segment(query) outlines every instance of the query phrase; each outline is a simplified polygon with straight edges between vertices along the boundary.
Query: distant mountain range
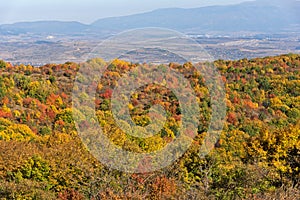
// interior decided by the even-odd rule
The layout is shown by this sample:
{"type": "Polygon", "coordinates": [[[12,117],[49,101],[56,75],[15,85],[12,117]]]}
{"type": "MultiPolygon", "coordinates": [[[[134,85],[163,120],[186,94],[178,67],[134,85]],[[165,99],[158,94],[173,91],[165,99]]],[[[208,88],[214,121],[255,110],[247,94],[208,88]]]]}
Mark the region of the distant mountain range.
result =
{"type": "Polygon", "coordinates": [[[77,22],[44,21],[34,22],[23,22],[12,24],[0,25],[0,34],[7,34],[34,33],[39,34],[43,33],[48,34],[74,34],[97,33],[101,32],[106,33],[112,33],[134,28],[153,27],[158,27],[174,29],[183,32],[211,32],[215,31],[226,32],[252,31],[259,32],[279,32],[283,31],[287,32],[292,31],[299,30],[300,24],[300,14],[298,14],[300,9],[300,1],[292,0],[288,0],[283,3],[279,4],[272,1],[264,0],[257,0],[259,1],[247,2],[235,5],[217,6],[213,6],[187,9],[175,8],[171,8],[155,10],[150,12],[120,17],[115,17],[100,19],[91,24],[87,25],[77,22]]]}
{"type": "Polygon", "coordinates": [[[49,34],[53,33],[60,34],[67,34],[78,33],[82,32],[86,30],[90,27],[90,25],[86,25],[78,22],[71,22],[51,21],[38,21],[36,22],[20,22],[12,24],[8,24],[0,25],[0,33],[5,34],[15,34],[30,33],[34,33],[38,34],[45,33],[49,34]]]}

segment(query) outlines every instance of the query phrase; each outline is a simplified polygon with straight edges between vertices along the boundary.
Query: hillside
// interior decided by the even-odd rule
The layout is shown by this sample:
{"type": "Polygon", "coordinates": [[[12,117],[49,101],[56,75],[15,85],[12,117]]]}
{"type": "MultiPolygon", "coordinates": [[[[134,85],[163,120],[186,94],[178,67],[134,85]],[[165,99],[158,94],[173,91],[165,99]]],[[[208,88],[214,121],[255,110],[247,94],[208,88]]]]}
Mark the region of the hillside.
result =
{"type": "Polygon", "coordinates": [[[28,33],[35,34],[40,34],[44,33],[53,34],[65,34],[70,35],[78,33],[83,33],[90,26],[77,22],[71,22],[51,21],[39,21],[35,22],[20,22],[12,24],[8,24],[0,25],[0,30],[1,34],[9,34],[7,35],[14,34],[24,34],[28,33]]]}
{"type": "Polygon", "coordinates": [[[285,4],[280,1],[256,0],[234,5],[204,7],[183,9],[179,8],[169,8],[156,10],[149,12],[125,16],[106,18],[100,19],[91,24],[87,25],[76,22],[42,21],[38,22],[25,22],[10,24],[0,25],[0,33],[5,34],[25,34],[23,33],[39,34],[43,33],[48,34],[64,34],[68,35],[77,34],[114,33],[130,29],[149,27],[157,27],[173,29],[182,32],[194,32],[198,33],[217,32],[259,32],[272,33],[287,32],[291,33],[299,31],[300,23],[298,12],[300,5],[299,1],[293,0],[285,1],[285,4]]]}
{"type": "MultiPolygon", "coordinates": [[[[222,134],[213,151],[203,158],[199,157],[198,152],[208,129],[209,120],[211,116],[211,102],[205,78],[189,63],[182,65],[172,63],[168,66],[185,76],[189,81],[197,98],[201,112],[198,118],[201,123],[198,128],[196,137],[188,151],[172,165],[156,172],[141,174],[132,174],[109,169],[102,164],[88,151],[78,135],[74,122],[74,116],[80,121],[79,128],[89,130],[88,121],[80,110],[72,109],[71,98],[76,76],[83,84],[86,80],[77,72],[81,66],[81,72],[89,73],[84,66],[105,63],[100,59],[94,59],[86,63],[49,64],[38,68],[24,65],[15,66],[0,60],[0,199],[134,199],[287,199],[300,199],[300,193],[300,55],[290,54],[274,57],[258,58],[249,60],[229,61],[219,60],[214,62],[222,76],[225,85],[227,110],[226,121],[222,134]]],[[[95,107],[98,121],[101,125],[103,132],[113,143],[126,150],[140,153],[156,151],[163,148],[171,141],[179,137],[178,132],[182,116],[179,110],[178,98],[169,89],[156,84],[144,86],[132,94],[128,108],[133,121],[138,125],[146,126],[151,120],[148,114],[149,107],[160,104],[167,112],[167,121],[163,128],[154,137],[143,139],[130,136],[119,129],[112,116],[110,99],[114,88],[125,73],[142,65],[115,60],[104,73],[99,83],[92,83],[97,89],[95,107]]],[[[88,86],[80,96],[80,101],[84,102],[92,86],[88,86]]]]}
{"type": "Polygon", "coordinates": [[[239,31],[270,32],[276,32],[285,31],[292,28],[296,24],[300,23],[297,11],[300,7],[299,1],[291,1],[287,9],[273,2],[262,3],[261,1],[255,1],[253,2],[248,2],[235,5],[219,6],[212,6],[199,8],[187,9],[172,8],[156,10],[151,12],[121,17],[116,17],[105,19],[100,19],[91,25],[97,29],[114,30],[122,30],[146,27],[160,27],[173,29],[186,32],[187,31],[203,32],[214,31],[228,32],[239,31]]]}

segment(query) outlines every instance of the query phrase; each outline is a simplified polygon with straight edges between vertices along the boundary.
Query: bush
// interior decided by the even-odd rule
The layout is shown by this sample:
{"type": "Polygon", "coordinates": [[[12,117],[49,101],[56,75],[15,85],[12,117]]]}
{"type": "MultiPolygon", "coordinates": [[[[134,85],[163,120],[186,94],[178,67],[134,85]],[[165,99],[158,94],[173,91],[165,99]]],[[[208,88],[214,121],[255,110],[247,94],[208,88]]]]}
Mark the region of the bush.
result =
{"type": "Polygon", "coordinates": [[[0,60],[0,69],[5,68],[6,67],[6,63],[2,60],[0,60]]]}

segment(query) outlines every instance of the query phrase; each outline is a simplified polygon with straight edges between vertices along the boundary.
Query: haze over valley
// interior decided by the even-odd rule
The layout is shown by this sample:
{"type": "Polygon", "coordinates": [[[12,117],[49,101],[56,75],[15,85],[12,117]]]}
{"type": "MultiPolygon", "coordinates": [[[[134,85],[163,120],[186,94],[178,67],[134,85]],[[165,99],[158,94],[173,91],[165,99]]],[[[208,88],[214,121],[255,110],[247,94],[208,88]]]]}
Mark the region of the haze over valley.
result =
{"type": "Polygon", "coordinates": [[[149,12],[120,17],[113,17],[100,19],[90,24],[84,24],[77,22],[50,21],[22,22],[11,24],[6,24],[0,25],[0,58],[9,62],[16,64],[23,63],[38,66],[48,63],[63,63],[67,61],[79,62],[84,61],[85,56],[104,40],[123,31],[137,28],[152,27],[165,28],[175,30],[183,33],[194,39],[212,56],[216,59],[237,60],[235,59],[262,57],[290,53],[300,53],[300,18],[297,13],[300,9],[300,5],[299,1],[287,1],[287,6],[283,6],[276,1],[272,3],[265,1],[260,1],[246,2],[234,5],[212,6],[205,7],[184,9],[178,8],[172,8],[160,9],[149,12]]]}

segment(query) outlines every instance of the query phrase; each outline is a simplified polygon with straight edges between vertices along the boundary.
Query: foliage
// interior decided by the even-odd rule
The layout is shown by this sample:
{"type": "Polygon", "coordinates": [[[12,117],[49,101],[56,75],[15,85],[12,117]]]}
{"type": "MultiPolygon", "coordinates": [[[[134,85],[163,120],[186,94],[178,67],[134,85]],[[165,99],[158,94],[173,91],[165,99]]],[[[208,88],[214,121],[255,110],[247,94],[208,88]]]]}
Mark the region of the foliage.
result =
{"type": "MultiPolygon", "coordinates": [[[[81,93],[79,101],[85,103],[91,88],[97,88],[95,99],[96,116],[93,116],[94,111],[85,106],[80,110],[72,109],[71,97],[75,76],[82,84],[93,78],[91,72],[85,70],[84,66],[89,65],[97,68],[107,64],[102,59],[94,59],[82,64],[82,71],[89,76],[85,77],[78,72],[79,64],[68,62],[60,65],[49,64],[39,68],[24,65],[13,66],[0,60],[0,199],[171,199],[300,199],[300,87],[300,55],[290,54],[280,56],[234,61],[217,60],[213,63],[219,70],[225,85],[227,110],[227,116],[224,129],[215,149],[203,158],[199,156],[199,150],[207,131],[211,114],[210,96],[206,81],[190,62],[183,65],[172,63],[168,66],[184,75],[190,81],[200,107],[198,134],[187,152],[171,166],[156,172],[145,174],[129,174],[107,169],[89,153],[79,137],[76,130],[73,117],[80,121],[79,128],[89,130],[88,118],[100,123],[105,135],[115,144],[127,150],[137,152],[152,152],[161,149],[178,137],[182,117],[178,100],[172,91],[165,87],[155,84],[146,85],[132,93],[127,106],[133,122],[142,127],[151,124],[150,107],[158,105],[165,109],[167,118],[160,131],[151,138],[139,138],[129,135],[116,124],[111,109],[111,96],[120,79],[128,72],[141,65],[115,60],[111,63],[99,82],[92,81],[92,86],[88,87],[81,93]]],[[[128,122],[122,120],[123,127],[129,127],[128,122]]],[[[143,128],[139,128],[138,134],[142,133],[143,128]]]]}

